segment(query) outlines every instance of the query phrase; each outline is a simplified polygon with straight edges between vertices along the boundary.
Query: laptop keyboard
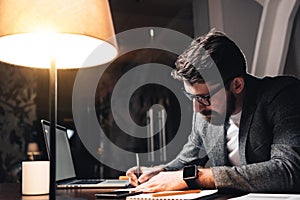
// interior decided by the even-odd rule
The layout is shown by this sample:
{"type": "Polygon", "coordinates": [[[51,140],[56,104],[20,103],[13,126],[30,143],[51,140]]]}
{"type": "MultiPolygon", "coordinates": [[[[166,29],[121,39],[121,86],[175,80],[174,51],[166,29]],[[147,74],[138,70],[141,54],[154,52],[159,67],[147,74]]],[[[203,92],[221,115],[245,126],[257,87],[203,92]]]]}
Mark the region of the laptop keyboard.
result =
{"type": "Polygon", "coordinates": [[[88,179],[86,180],[80,180],[75,182],[75,184],[97,184],[103,182],[102,180],[88,179]]]}

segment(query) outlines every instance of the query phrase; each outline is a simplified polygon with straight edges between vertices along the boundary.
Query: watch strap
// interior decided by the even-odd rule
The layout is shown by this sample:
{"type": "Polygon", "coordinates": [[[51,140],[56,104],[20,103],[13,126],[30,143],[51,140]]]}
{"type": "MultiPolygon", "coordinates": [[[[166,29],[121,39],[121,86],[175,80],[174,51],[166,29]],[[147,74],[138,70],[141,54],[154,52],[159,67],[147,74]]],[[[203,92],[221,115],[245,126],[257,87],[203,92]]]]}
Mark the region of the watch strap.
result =
{"type": "Polygon", "coordinates": [[[185,179],[186,184],[187,184],[189,189],[195,189],[199,188],[199,185],[198,185],[196,180],[198,179],[185,179]]]}
{"type": "Polygon", "coordinates": [[[188,165],[190,166],[185,166],[183,170],[183,178],[187,185],[189,189],[194,189],[199,188],[199,185],[197,184],[198,174],[198,167],[195,165],[188,165]]]}

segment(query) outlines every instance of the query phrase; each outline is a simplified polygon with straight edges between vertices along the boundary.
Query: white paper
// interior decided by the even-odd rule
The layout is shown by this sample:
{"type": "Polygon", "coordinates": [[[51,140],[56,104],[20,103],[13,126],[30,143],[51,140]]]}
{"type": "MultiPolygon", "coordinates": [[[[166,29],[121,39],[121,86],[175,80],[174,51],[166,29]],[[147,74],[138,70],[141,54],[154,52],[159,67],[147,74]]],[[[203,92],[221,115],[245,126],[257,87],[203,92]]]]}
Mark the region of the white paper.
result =
{"type": "Polygon", "coordinates": [[[300,194],[276,194],[258,193],[252,193],[239,197],[233,198],[230,200],[300,200],[300,194]]]}

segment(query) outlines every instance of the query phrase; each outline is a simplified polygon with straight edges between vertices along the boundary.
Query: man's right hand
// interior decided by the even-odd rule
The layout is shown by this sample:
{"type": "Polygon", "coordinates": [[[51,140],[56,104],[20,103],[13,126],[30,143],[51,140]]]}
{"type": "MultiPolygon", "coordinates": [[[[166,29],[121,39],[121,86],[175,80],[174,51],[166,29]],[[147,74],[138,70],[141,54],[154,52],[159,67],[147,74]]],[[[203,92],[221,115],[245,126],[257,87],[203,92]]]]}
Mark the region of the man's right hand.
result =
{"type": "Polygon", "coordinates": [[[126,175],[127,176],[129,177],[130,184],[135,187],[140,183],[142,183],[146,182],[151,178],[161,172],[164,171],[163,167],[159,166],[155,167],[141,167],[139,168],[141,169],[137,170],[137,167],[133,167],[127,170],[126,175]],[[139,170],[140,174],[140,177],[137,177],[137,173],[139,170]]]}

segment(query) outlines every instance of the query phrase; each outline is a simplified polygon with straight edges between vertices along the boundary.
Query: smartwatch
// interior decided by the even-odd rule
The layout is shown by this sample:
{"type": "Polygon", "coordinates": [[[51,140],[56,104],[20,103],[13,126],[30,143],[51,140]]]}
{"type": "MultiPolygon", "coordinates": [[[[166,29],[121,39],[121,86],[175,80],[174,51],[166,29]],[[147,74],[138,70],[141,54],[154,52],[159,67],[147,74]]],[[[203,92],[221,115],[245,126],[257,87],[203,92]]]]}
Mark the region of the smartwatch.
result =
{"type": "Polygon", "coordinates": [[[199,188],[199,185],[197,184],[198,174],[198,167],[195,165],[188,165],[190,166],[185,166],[183,169],[183,179],[186,183],[187,184],[189,189],[194,189],[199,188]]]}

